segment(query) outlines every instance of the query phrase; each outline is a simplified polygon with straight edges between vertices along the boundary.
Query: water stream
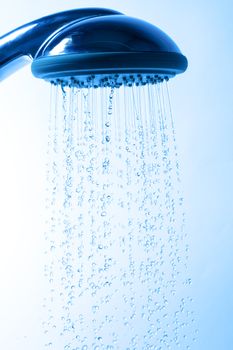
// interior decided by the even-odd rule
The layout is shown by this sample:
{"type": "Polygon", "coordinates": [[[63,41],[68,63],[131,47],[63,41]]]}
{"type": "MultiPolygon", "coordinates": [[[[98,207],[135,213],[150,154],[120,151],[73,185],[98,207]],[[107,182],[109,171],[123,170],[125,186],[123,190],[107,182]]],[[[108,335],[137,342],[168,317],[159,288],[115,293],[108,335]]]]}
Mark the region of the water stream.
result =
{"type": "Polygon", "coordinates": [[[188,250],[183,200],[180,188],[180,173],[174,127],[167,82],[152,85],[93,88],[51,86],[51,109],[49,129],[47,176],[47,202],[48,217],[45,238],[47,243],[45,273],[49,292],[44,301],[45,319],[43,326],[47,347],[56,350],[139,350],[190,349],[193,338],[191,331],[194,320],[189,289],[191,281],[187,273],[188,250]]]}

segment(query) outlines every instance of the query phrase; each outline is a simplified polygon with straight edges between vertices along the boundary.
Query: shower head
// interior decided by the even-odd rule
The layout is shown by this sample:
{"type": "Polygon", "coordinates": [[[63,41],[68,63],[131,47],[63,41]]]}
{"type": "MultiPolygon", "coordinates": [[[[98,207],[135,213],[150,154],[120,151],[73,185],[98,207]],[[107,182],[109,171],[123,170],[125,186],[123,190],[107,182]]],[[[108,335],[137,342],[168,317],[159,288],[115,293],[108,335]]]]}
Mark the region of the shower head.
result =
{"type": "Polygon", "coordinates": [[[119,86],[123,84],[132,85],[138,85],[157,82],[174,76],[185,71],[187,67],[187,60],[171,38],[155,26],[142,20],[126,16],[118,12],[106,9],[97,9],[91,8],[69,11],[63,15],[63,23],[56,21],[58,14],[46,17],[46,31],[43,24],[44,19],[38,20],[43,36],[36,40],[37,47],[30,54],[33,59],[32,66],[32,72],[34,76],[54,83],[75,84],[80,87],[86,87],[91,86],[95,87],[112,85],[119,86]],[[56,22],[53,27],[49,26],[49,21],[56,22]]]}

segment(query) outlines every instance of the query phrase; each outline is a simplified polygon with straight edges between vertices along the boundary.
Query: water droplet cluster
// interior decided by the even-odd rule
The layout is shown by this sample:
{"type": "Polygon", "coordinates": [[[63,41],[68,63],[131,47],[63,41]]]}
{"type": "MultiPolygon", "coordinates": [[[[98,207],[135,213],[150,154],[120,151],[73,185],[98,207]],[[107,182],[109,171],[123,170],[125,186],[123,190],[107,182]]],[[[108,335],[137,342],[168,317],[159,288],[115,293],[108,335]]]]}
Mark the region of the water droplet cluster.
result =
{"type": "Polygon", "coordinates": [[[113,350],[117,349],[140,350],[189,349],[192,341],[191,332],[194,319],[188,290],[191,282],[187,272],[188,249],[184,224],[183,198],[180,189],[180,172],[167,84],[163,83],[115,87],[113,83],[97,89],[90,87],[81,89],[77,86],[52,86],[52,104],[49,127],[47,178],[47,207],[48,211],[47,230],[45,236],[47,248],[45,253],[46,257],[45,274],[48,285],[48,293],[44,301],[46,317],[43,326],[46,345],[49,349],[82,350],[113,350]]]}

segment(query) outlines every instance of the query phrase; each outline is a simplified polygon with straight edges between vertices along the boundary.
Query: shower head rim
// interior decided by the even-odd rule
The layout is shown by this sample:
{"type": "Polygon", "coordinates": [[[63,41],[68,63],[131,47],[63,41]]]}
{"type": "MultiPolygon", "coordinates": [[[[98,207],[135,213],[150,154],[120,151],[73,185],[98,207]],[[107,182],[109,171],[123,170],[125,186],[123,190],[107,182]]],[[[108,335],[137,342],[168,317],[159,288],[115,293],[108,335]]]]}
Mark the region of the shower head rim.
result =
{"type": "Polygon", "coordinates": [[[169,77],[182,73],[187,69],[187,58],[180,53],[172,52],[135,52],[109,52],[66,54],[62,55],[41,57],[34,60],[32,64],[32,72],[34,76],[45,80],[70,76],[76,77],[84,75],[89,75],[96,74],[103,75],[107,74],[144,73],[157,74],[169,77]]]}

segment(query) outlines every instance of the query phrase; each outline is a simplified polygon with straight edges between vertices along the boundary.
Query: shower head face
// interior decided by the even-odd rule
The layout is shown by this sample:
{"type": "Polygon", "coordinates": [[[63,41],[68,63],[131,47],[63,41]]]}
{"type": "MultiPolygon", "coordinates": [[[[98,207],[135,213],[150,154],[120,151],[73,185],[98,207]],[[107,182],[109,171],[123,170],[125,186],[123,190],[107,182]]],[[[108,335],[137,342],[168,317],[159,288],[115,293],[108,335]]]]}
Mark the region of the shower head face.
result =
{"type": "Polygon", "coordinates": [[[36,77],[55,82],[60,81],[67,84],[76,82],[80,86],[92,85],[95,87],[114,82],[115,85],[120,85],[127,81],[127,84],[143,84],[149,79],[153,82],[160,80],[167,79],[185,71],[187,67],[187,59],[182,54],[177,46],[172,39],[159,29],[153,25],[141,20],[119,14],[92,18],[77,22],[73,22],[61,28],[48,38],[38,51],[32,64],[32,72],[36,77]]]}

